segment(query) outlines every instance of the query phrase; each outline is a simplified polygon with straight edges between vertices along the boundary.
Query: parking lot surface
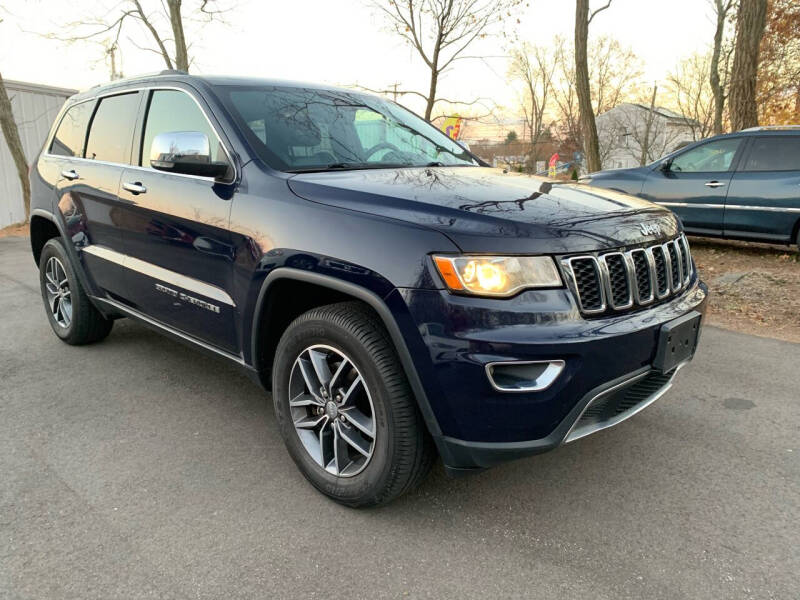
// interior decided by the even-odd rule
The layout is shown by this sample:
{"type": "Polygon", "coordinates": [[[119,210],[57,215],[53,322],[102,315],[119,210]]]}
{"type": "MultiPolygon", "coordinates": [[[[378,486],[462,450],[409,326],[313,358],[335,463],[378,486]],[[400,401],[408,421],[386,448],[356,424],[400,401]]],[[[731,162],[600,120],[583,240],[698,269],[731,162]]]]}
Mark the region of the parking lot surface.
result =
{"type": "Polygon", "coordinates": [[[27,238],[0,238],[0,598],[497,598],[772,598],[800,598],[800,345],[705,328],[697,357],[666,396],[629,421],[547,454],[507,464],[470,478],[448,480],[439,464],[421,488],[384,508],[358,511],[341,507],[312,490],[291,462],[278,434],[269,396],[229,364],[168,340],[129,320],[118,322],[108,340],[94,346],[68,347],[53,335],[45,318],[27,238]]]}

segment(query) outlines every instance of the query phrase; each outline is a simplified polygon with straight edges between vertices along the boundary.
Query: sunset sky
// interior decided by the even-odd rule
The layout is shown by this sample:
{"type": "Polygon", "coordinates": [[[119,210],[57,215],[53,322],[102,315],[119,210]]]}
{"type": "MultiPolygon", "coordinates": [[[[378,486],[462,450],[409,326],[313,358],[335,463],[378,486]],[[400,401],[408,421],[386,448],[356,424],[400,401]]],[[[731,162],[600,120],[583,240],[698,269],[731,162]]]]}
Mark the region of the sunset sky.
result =
{"type": "MultiPolygon", "coordinates": [[[[426,90],[426,73],[415,53],[387,30],[381,17],[365,0],[237,0],[234,10],[225,15],[225,22],[202,26],[187,24],[194,72],[259,76],[381,88],[396,82],[410,89],[426,90]]],[[[0,23],[0,71],[4,78],[82,89],[108,80],[110,71],[100,44],[89,42],[68,43],[47,39],[42,34],[70,35],[64,25],[86,18],[98,18],[119,13],[119,3],[78,0],[67,2],[36,0],[0,0],[4,22],[0,23]]],[[[614,0],[610,8],[598,15],[591,25],[591,35],[611,34],[641,57],[647,82],[662,81],[680,59],[709,45],[713,34],[710,3],[704,0],[614,0]]],[[[467,54],[488,57],[462,61],[441,79],[441,94],[466,99],[491,95],[499,104],[511,106],[514,96],[507,83],[507,43],[499,35],[476,44],[467,54]]],[[[520,37],[533,43],[547,45],[558,35],[573,37],[574,1],[530,0],[530,7],[519,11],[520,24],[509,22],[506,29],[516,28],[520,37]]],[[[150,40],[133,26],[122,37],[121,70],[128,76],[161,70],[165,66],[157,54],[136,48],[133,43],[145,44],[150,40]]],[[[185,13],[196,4],[191,0],[184,0],[185,13]]],[[[145,4],[157,9],[152,0],[146,0],[145,4]]],[[[406,102],[416,109],[414,100],[406,102]]]]}

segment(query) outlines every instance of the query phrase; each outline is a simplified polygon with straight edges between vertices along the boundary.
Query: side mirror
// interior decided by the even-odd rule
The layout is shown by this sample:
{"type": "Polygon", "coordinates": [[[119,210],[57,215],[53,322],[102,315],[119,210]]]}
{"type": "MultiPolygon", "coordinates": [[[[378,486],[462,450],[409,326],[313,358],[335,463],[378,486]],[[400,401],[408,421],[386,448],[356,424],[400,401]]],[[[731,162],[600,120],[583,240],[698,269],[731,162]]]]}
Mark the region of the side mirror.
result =
{"type": "Polygon", "coordinates": [[[658,170],[662,172],[666,173],[670,172],[671,168],[671,160],[666,160],[659,165],[658,170]]]}
{"type": "Polygon", "coordinates": [[[218,178],[224,176],[229,171],[226,163],[212,161],[209,140],[205,133],[190,131],[179,131],[177,132],[167,132],[156,135],[152,143],[150,151],[150,165],[155,169],[167,172],[218,178]]]}

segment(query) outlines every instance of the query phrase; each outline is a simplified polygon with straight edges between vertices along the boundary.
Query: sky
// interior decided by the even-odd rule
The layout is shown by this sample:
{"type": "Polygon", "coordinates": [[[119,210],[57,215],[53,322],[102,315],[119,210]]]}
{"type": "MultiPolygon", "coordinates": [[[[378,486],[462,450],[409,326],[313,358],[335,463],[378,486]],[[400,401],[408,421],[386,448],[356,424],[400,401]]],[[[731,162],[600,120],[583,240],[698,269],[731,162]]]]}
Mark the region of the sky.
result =
{"type": "MultiPolygon", "coordinates": [[[[225,22],[206,25],[188,23],[194,73],[242,75],[361,86],[379,90],[397,81],[404,89],[427,90],[427,73],[417,54],[387,29],[379,13],[365,0],[220,0],[236,4],[225,16],[225,22]]],[[[68,35],[65,24],[117,14],[121,2],[89,0],[0,0],[0,64],[3,78],[80,89],[108,81],[110,72],[101,45],[90,42],[67,43],[45,38],[42,34],[68,35]]],[[[590,36],[609,34],[631,48],[641,60],[647,82],[663,82],[669,70],[682,58],[707,48],[714,34],[709,0],[613,0],[610,8],[597,15],[590,26],[590,36]]],[[[501,106],[513,107],[514,94],[507,80],[507,43],[500,34],[483,40],[467,53],[487,58],[462,60],[439,80],[442,96],[469,99],[491,96],[501,106]]],[[[520,39],[547,46],[556,34],[572,39],[575,3],[571,0],[529,0],[529,4],[505,25],[508,34],[515,30],[520,39]]],[[[121,68],[126,76],[159,71],[165,66],[158,54],[134,47],[133,42],[146,43],[144,32],[131,28],[122,38],[121,68]]],[[[420,111],[418,102],[409,96],[403,102],[420,111]]],[[[145,6],[157,11],[155,0],[142,0],[145,6]]],[[[184,12],[196,3],[192,0],[184,0],[184,12]]],[[[602,0],[592,0],[593,9],[606,3],[602,0]]]]}

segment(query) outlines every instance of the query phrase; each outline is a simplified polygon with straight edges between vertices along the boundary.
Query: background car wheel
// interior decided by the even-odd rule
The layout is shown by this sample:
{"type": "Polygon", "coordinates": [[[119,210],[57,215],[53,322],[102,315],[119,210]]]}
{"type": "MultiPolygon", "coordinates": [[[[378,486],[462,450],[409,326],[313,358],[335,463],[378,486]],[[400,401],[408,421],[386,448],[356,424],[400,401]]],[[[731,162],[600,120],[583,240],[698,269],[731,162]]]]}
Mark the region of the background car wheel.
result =
{"type": "Polygon", "coordinates": [[[74,345],[88,344],[104,339],[112,329],[113,321],[103,317],[91,303],[67,257],[63,244],[59,239],[55,238],[48,241],[42,249],[39,265],[41,291],[47,316],[54,332],[65,342],[74,345]]]}
{"type": "Polygon", "coordinates": [[[435,450],[392,344],[382,324],[370,310],[357,302],[347,302],[314,309],[302,315],[290,324],[278,344],[273,369],[273,400],[280,429],[290,455],[306,478],[319,490],[340,503],[355,507],[386,503],[418,484],[428,472],[435,457],[435,450]]]}

